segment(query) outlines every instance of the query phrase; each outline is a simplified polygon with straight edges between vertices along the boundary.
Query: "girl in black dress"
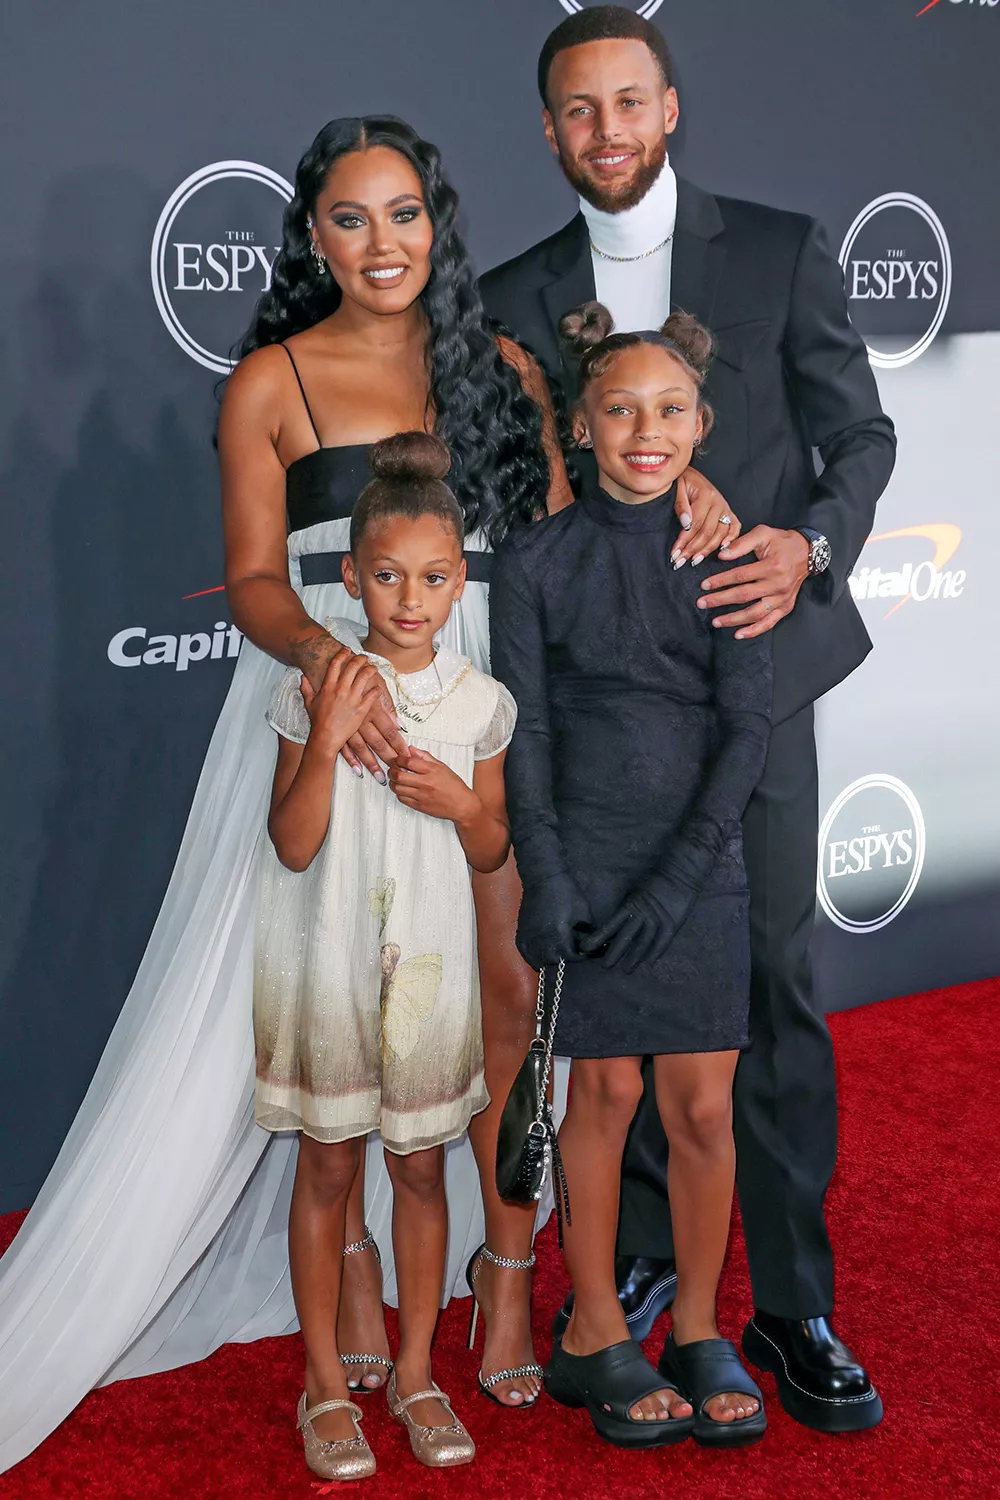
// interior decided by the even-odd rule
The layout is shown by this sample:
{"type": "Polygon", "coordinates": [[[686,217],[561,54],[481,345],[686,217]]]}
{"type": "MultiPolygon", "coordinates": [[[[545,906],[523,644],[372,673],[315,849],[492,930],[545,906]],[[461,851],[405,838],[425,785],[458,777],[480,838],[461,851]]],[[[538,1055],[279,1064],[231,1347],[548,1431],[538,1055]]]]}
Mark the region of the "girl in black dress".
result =
{"type": "Polygon", "coordinates": [[[576,504],[510,536],[498,554],[491,601],[492,665],[517,699],[519,718],[506,765],[510,820],[524,888],[517,945],[534,968],[566,963],[555,1051],[574,1058],[570,1106],[559,1136],[573,1209],[564,1247],[574,1290],[574,1312],[544,1374],[549,1393],[565,1404],[586,1406],[599,1433],[622,1446],[655,1446],[688,1436],[713,1446],[753,1441],[766,1427],[761,1394],[716,1324],[716,1292],[728,1235],[734,1180],[730,1090],[739,1050],[748,1043],[749,935],[740,817],[763,768],[769,729],[771,673],[769,636],[742,640],[698,607],[699,577],[678,563],[673,487],[713,422],[701,392],[712,337],[686,314],[673,314],[661,332],[613,334],[607,309],[592,303],[563,319],[562,332],[581,359],[574,431],[579,445],[595,449],[600,481],[576,504]],[[642,1091],[641,1062],[653,1054],[658,1101],[670,1148],[668,1182],[676,1236],[678,1279],[673,1324],[657,1374],[629,1338],[613,1275],[621,1157],[628,1129],[642,1091]]]}

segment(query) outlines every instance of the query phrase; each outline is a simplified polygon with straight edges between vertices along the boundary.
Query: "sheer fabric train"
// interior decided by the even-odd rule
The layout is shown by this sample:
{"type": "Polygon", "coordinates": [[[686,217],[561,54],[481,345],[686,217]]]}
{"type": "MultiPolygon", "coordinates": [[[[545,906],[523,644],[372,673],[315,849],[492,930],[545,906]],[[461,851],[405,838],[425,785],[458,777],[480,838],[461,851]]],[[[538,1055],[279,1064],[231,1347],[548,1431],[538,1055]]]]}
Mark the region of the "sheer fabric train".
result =
{"type": "MultiPolygon", "coordinates": [[[[25,1457],[96,1385],[176,1367],[203,1358],[224,1343],[292,1332],[297,1328],[288,1272],[286,1228],[297,1142],[295,1136],[268,1136],[253,1119],[252,964],[256,870],[275,755],[275,738],[263,715],[282,666],[246,642],[208,751],[170,884],[138,973],[74,1124],[18,1238],[0,1263],[0,1472],[25,1457]]],[[[451,1220],[444,1298],[464,1293],[464,1263],[483,1238],[482,1208],[472,1150],[465,1138],[448,1148],[446,1181],[451,1220]]],[[[363,618],[341,584],[302,587],[298,559],[306,553],[346,549],[349,521],[340,518],[289,536],[289,575],[313,618],[363,618]]],[[[443,632],[442,642],[488,668],[487,585],[471,582],[443,632]]],[[[396,1302],[391,1248],[391,1193],[377,1137],[368,1152],[368,1220],[384,1256],[386,1301],[396,1302]]]]}

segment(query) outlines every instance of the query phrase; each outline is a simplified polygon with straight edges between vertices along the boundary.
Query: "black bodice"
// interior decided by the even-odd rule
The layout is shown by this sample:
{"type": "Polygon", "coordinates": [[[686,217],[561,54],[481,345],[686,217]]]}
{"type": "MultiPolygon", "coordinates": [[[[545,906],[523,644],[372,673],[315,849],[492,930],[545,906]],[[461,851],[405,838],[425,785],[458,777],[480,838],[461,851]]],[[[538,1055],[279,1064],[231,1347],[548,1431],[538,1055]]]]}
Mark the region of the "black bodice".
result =
{"type": "Polygon", "coordinates": [[[360,492],[373,476],[368,464],[369,444],[323,446],[306,454],[289,465],[286,474],[286,509],[289,532],[297,531],[328,520],[349,518],[360,492]]]}

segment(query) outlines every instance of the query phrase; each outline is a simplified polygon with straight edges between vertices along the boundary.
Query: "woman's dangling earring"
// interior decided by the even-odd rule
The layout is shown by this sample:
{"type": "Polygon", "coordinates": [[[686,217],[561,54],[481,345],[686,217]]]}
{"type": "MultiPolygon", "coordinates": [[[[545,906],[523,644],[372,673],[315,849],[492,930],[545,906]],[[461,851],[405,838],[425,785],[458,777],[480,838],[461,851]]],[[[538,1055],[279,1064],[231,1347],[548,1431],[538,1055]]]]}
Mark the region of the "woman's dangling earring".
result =
{"type": "MultiPolygon", "coordinates": [[[[326,259],[319,248],[315,240],[311,238],[310,251],[315,263],[317,275],[321,276],[325,274],[326,270],[326,259]]],[[[307,218],[307,226],[311,234],[313,227],[313,222],[311,218],[307,218]]]]}

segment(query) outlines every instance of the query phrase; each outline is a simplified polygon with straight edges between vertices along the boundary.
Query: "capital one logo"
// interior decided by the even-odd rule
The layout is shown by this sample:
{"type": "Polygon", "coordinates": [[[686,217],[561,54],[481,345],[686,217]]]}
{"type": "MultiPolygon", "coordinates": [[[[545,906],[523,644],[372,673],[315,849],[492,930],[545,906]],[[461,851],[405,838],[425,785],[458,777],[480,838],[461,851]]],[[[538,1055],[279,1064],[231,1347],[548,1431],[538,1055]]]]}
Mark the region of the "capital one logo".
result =
{"type": "Polygon", "coordinates": [[[880,368],[898,368],[913,362],[930,346],[942,326],[949,304],[952,281],[952,264],[949,242],[939,217],[925,201],[909,193],[887,193],[869,203],[856,217],[845,237],[839,254],[852,321],[865,340],[871,363],[880,368]]]}
{"type": "MultiPolygon", "coordinates": [[[[637,13],[647,19],[651,18],[659,9],[664,0],[645,0],[636,7],[637,13]]],[[[560,4],[568,12],[573,13],[581,11],[588,7],[580,0],[560,0],[560,4]]]]}
{"type": "Polygon", "coordinates": [[[877,773],[858,778],[838,795],[824,818],[819,835],[818,902],[830,921],[845,931],[858,934],[874,933],[891,923],[910,901],[923,869],[926,841],[925,825],[920,805],[911,789],[893,775],[877,773]]]}
{"type": "Polygon", "coordinates": [[[151,249],[151,280],[157,307],[170,334],[191,358],[216,373],[228,374],[232,367],[230,352],[247,327],[257,298],[270,287],[272,266],[281,244],[282,214],[293,195],[292,186],[280,175],[256,163],[232,160],[211,163],[188,176],[169,198],[157,222],[151,249]]]}
{"type": "Polygon", "coordinates": [[[878,600],[888,605],[882,618],[887,619],[908,603],[926,603],[959,599],[963,596],[967,579],[966,569],[948,567],[962,542],[962,531],[956,524],[945,522],[905,527],[870,536],[857,566],[848,581],[852,597],[859,602],[878,600]],[[896,543],[892,550],[880,549],[877,562],[870,562],[868,548],[874,543],[896,543]],[[932,549],[932,556],[926,556],[928,548],[932,549]],[[895,568],[889,564],[894,561],[899,563],[895,568]]]}

